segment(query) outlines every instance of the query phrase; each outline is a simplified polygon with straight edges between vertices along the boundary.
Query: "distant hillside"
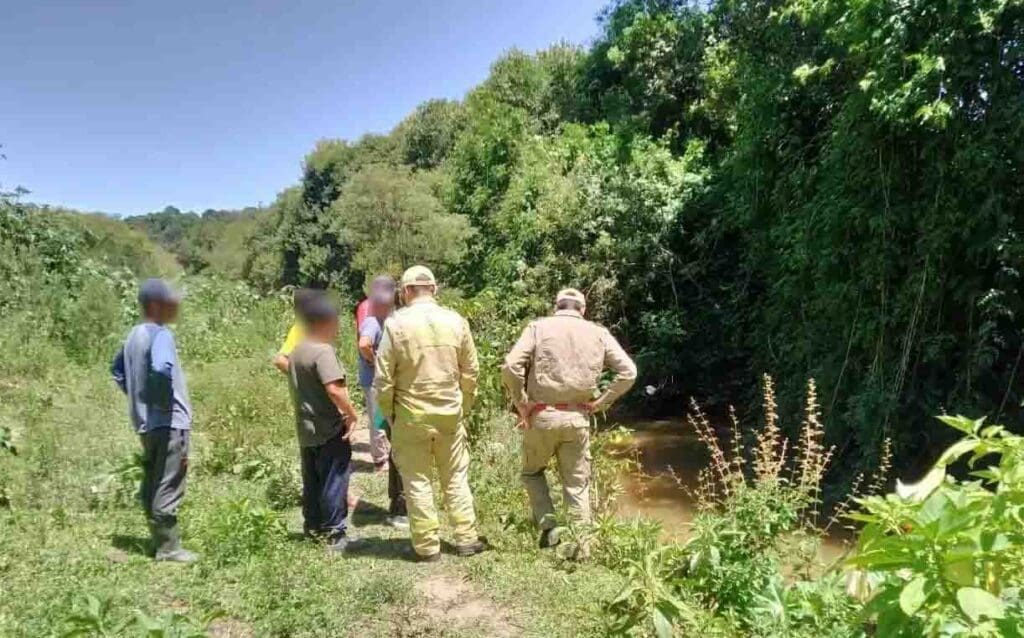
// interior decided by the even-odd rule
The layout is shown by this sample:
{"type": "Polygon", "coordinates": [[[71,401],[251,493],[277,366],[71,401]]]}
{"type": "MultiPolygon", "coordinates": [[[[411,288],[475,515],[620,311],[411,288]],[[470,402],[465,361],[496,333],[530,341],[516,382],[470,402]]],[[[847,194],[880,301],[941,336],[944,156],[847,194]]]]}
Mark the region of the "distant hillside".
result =
{"type": "Polygon", "coordinates": [[[113,216],[97,212],[84,212],[66,208],[32,204],[26,204],[23,209],[32,214],[50,215],[58,220],[58,227],[70,228],[80,232],[82,252],[85,256],[102,262],[114,268],[127,268],[139,277],[172,275],[181,270],[175,256],[140,230],[113,216]]]}
{"type": "Polygon", "coordinates": [[[168,206],[161,211],[125,218],[125,223],[143,233],[174,255],[183,268],[192,273],[205,272],[233,279],[241,277],[247,255],[246,243],[255,230],[257,222],[264,210],[257,207],[249,207],[239,210],[223,210],[207,209],[200,214],[192,211],[184,212],[173,206],[168,206]]]}

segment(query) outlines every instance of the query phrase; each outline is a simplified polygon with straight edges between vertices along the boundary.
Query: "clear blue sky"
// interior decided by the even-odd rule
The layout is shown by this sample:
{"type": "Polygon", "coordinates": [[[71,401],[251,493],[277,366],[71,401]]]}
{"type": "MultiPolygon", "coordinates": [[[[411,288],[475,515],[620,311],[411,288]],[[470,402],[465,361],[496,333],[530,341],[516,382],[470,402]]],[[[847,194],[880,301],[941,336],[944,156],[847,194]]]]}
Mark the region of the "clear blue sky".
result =
{"type": "Polygon", "coordinates": [[[0,14],[0,58],[6,62],[0,80],[0,143],[8,159],[0,161],[0,189],[21,185],[31,190],[30,201],[124,214],[158,210],[171,203],[182,209],[233,208],[271,201],[279,190],[298,180],[302,159],[318,139],[328,137],[353,139],[365,132],[386,132],[421,101],[434,97],[458,98],[486,76],[490,63],[512,46],[531,51],[561,40],[584,44],[598,33],[595,18],[606,0],[272,1],[187,0],[179,2],[87,0],[60,2],[38,0],[6,3],[0,14]]]}

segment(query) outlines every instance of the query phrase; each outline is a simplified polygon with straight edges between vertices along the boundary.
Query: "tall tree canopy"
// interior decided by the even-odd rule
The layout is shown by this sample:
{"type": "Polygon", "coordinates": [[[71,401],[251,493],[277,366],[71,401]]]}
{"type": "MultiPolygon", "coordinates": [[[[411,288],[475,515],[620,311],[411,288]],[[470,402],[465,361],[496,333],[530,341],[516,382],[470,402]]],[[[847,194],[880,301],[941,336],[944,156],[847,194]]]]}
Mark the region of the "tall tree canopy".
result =
{"type": "Polygon", "coordinates": [[[423,172],[413,173],[409,169],[370,165],[350,178],[332,207],[334,223],[332,227],[340,242],[352,247],[351,267],[370,276],[384,272],[398,275],[410,264],[427,263],[437,267],[456,263],[465,251],[466,241],[473,232],[466,217],[445,212],[435,193],[436,176],[423,172]]]}
{"type": "Polygon", "coordinates": [[[637,355],[644,384],[656,390],[636,403],[650,410],[677,409],[688,394],[723,403],[744,398],[763,370],[777,374],[784,406],[791,408],[807,376],[816,376],[846,472],[873,462],[882,436],[892,435],[902,459],[923,459],[946,436],[929,418],[943,408],[1017,419],[1024,396],[1021,367],[1024,253],[1024,6],[1003,0],[748,1],[618,0],[601,13],[602,33],[587,50],[561,44],[535,54],[512,50],[494,63],[489,77],[459,102],[427,101],[388,135],[322,143],[308,156],[301,185],[282,194],[252,246],[261,284],[321,282],[358,286],[369,270],[405,266],[410,259],[452,263],[445,280],[484,303],[500,297],[505,320],[517,322],[546,309],[555,288],[574,284],[590,294],[592,314],[620,333],[637,355]],[[462,253],[459,242],[419,242],[432,232],[463,237],[476,233],[462,253]],[[396,227],[396,220],[414,220],[392,244],[375,232],[396,227]]]}

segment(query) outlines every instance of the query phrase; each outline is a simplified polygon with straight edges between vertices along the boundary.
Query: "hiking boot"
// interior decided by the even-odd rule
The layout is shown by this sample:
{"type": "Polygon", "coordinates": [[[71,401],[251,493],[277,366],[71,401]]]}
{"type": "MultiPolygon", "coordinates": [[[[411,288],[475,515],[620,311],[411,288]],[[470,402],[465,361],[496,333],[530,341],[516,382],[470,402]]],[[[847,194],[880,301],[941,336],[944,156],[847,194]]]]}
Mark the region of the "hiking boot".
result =
{"type": "Polygon", "coordinates": [[[482,537],[477,540],[468,544],[462,545],[457,545],[455,548],[455,553],[460,557],[470,557],[491,549],[485,538],[482,537]]]}
{"type": "Polygon", "coordinates": [[[198,560],[200,555],[180,547],[172,550],[160,550],[156,552],[154,559],[159,562],[169,562],[189,564],[198,560]]]}
{"type": "Polygon", "coordinates": [[[553,548],[559,545],[561,541],[561,531],[558,527],[542,530],[539,539],[539,545],[540,549],[548,549],[553,548]]]}
{"type": "Polygon", "coordinates": [[[409,520],[407,516],[397,515],[392,515],[387,517],[385,524],[390,527],[399,530],[409,530],[410,526],[409,520]]]}
{"type": "Polygon", "coordinates": [[[435,563],[441,561],[441,553],[437,552],[433,554],[423,555],[413,552],[414,560],[415,562],[426,563],[435,563]]]}

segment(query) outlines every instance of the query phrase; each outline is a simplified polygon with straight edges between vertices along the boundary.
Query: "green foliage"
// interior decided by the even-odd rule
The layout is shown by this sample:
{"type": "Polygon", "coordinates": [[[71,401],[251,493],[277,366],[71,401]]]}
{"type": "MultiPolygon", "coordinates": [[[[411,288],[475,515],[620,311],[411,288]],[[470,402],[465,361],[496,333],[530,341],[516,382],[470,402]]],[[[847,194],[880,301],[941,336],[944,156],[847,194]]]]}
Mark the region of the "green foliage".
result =
{"type": "Polygon", "coordinates": [[[207,630],[212,622],[224,614],[219,609],[204,615],[199,619],[194,619],[180,613],[168,613],[154,618],[139,610],[135,610],[133,618],[122,622],[111,621],[112,604],[109,598],[99,598],[91,594],[85,594],[76,612],[68,617],[66,621],[67,630],[61,634],[62,638],[97,638],[121,636],[137,636],[141,638],[204,638],[209,635],[207,630]]]}
{"type": "Polygon", "coordinates": [[[754,637],[804,637],[855,634],[860,624],[861,605],[845,593],[836,571],[821,571],[815,560],[824,536],[816,521],[820,487],[831,452],[821,446],[823,433],[812,382],[809,386],[806,413],[797,442],[791,443],[782,438],[771,380],[765,377],[764,424],[747,452],[735,421],[731,450],[724,450],[716,432],[695,404],[689,420],[701,441],[710,449],[709,466],[700,472],[694,494],[696,511],[684,543],[659,543],[657,526],[636,522],[631,525],[604,521],[597,526],[603,546],[595,555],[624,576],[627,584],[605,609],[610,630],[617,635],[687,635],[691,633],[754,637]]]}
{"type": "Polygon", "coordinates": [[[102,637],[118,635],[122,628],[113,626],[108,618],[110,610],[110,600],[106,598],[102,599],[87,594],[84,598],[82,608],[76,613],[67,618],[68,630],[62,635],[66,638],[74,638],[88,636],[98,636],[102,637]]]}
{"type": "Polygon", "coordinates": [[[97,356],[109,357],[121,337],[118,331],[135,317],[135,291],[137,278],[143,269],[157,268],[159,250],[139,234],[109,218],[51,211],[0,200],[0,315],[11,330],[19,323],[28,335],[23,347],[33,347],[37,337],[53,338],[73,360],[80,362],[95,361],[97,356]]]}
{"type": "Polygon", "coordinates": [[[413,173],[406,169],[377,166],[368,166],[351,177],[330,210],[335,220],[332,228],[341,243],[352,247],[350,267],[370,278],[379,273],[390,273],[398,277],[407,266],[423,262],[435,267],[454,264],[464,252],[471,231],[465,217],[446,213],[434,193],[436,181],[429,172],[413,173]]]}
{"type": "Polygon", "coordinates": [[[272,509],[254,503],[247,498],[241,498],[228,501],[205,513],[198,522],[204,549],[210,554],[210,559],[219,566],[239,561],[252,560],[256,557],[271,550],[275,544],[283,542],[286,535],[286,527],[280,513],[272,509]]]}
{"type": "Polygon", "coordinates": [[[759,637],[818,638],[825,636],[843,636],[858,635],[863,611],[862,606],[845,592],[842,573],[831,572],[815,580],[799,580],[791,585],[785,584],[783,580],[776,578],[757,597],[751,610],[751,635],[759,637]]]}
{"type": "Polygon", "coordinates": [[[463,106],[458,102],[447,100],[431,100],[422,104],[396,128],[396,132],[400,139],[401,156],[404,164],[419,169],[433,169],[439,167],[451,152],[464,124],[463,106]]]}
{"type": "Polygon", "coordinates": [[[944,416],[939,419],[965,435],[942,454],[931,470],[917,484],[897,486],[896,494],[862,499],[863,511],[849,516],[866,524],[858,540],[858,552],[847,563],[865,572],[863,581],[873,585],[867,613],[876,617],[880,636],[1018,636],[1024,623],[1024,604],[1019,593],[1024,581],[1024,533],[1020,524],[1024,513],[1024,439],[997,425],[985,426],[984,419],[944,416]],[[993,463],[970,473],[978,480],[960,481],[947,474],[951,466],[963,457],[973,469],[980,462],[993,463]]]}
{"type": "Polygon", "coordinates": [[[200,215],[193,212],[184,213],[171,205],[162,211],[125,218],[127,224],[145,233],[150,239],[174,254],[181,266],[191,273],[204,273],[232,279],[240,279],[248,259],[249,244],[261,218],[267,213],[261,208],[248,208],[238,211],[208,209],[200,215]]]}
{"type": "Polygon", "coordinates": [[[89,487],[96,508],[138,506],[138,499],[139,487],[143,478],[143,461],[141,453],[135,452],[119,463],[113,466],[109,472],[99,478],[97,482],[89,487]]]}

